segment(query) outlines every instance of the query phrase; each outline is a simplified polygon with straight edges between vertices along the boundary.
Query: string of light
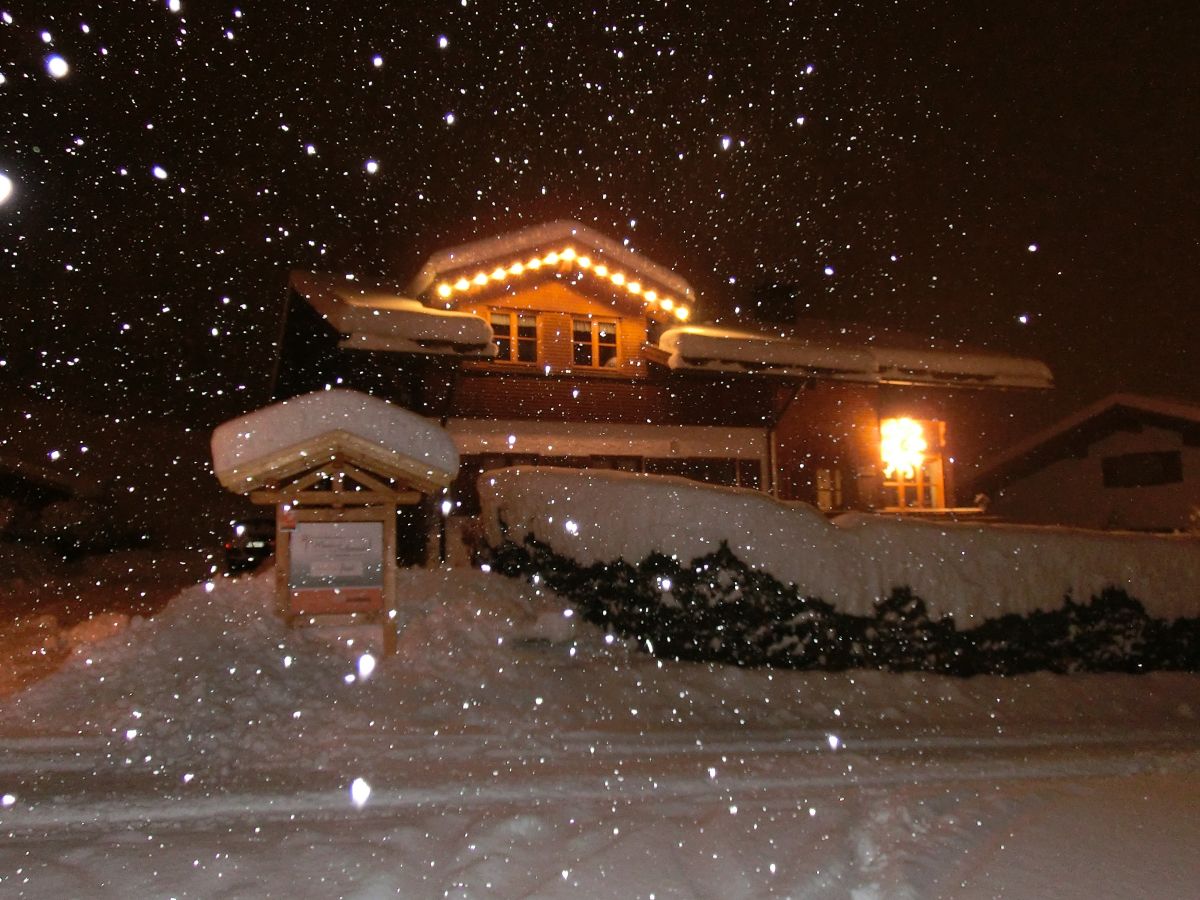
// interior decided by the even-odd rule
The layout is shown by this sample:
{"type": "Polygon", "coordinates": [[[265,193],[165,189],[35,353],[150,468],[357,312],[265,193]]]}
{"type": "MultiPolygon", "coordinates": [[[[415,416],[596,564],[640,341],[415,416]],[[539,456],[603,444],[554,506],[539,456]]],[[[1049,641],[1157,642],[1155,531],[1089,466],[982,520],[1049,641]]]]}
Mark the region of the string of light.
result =
{"type": "Polygon", "coordinates": [[[462,276],[453,281],[448,280],[440,282],[436,288],[437,295],[446,301],[453,296],[552,266],[574,268],[606,281],[632,296],[640,298],[645,305],[673,315],[680,321],[686,321],[691,313],[688,307],[643,285],[620,270],[596,261],[585,255],[578,254],[573,247],[568,246],[561,250],[549,252],[542,256],[514,262],[507,266],[498,266],[489,272],[481,270],[472,277],[462,276]]]}

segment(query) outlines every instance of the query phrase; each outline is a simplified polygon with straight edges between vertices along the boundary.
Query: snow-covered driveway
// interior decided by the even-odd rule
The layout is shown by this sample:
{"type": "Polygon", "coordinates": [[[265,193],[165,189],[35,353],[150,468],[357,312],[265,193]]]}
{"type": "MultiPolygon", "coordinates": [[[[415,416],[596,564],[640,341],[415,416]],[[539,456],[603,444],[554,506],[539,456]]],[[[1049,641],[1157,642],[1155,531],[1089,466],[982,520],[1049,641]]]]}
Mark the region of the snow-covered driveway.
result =
{"type": "Polygon", "coordinates": [[[7,702],[0,730],[0,892],[7,896],[560,897],[1193,897],[1200,878],[1200,722],[1200,677],[1180,674],[956,679],[870,672],[836,674],[752,671],[659,662],[574,623],[555,600],[474,572],[409,573],[410,606],[399,653],[362,678],[362,644],[332,646],[284,630],[260,614],[270,597],[266,579],[244,579],[186,592],[153,621],[137,622],[117,639],[83,649],[61,672],[7,702]]]}

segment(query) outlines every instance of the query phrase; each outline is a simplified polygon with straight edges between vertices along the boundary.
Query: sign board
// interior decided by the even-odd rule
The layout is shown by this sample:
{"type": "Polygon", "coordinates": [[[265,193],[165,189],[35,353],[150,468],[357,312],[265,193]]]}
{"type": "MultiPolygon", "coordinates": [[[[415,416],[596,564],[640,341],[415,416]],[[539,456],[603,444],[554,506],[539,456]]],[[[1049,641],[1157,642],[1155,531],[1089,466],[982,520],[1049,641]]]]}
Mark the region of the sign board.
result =
{"type": "Polygon", "coordinates": [[[327,614],[380,611],[384,609],[383,574],[384,548],[384,523],[379,521],[298,521],[291,535],[288,574],[291,610],[292,614],[327,614]]]}

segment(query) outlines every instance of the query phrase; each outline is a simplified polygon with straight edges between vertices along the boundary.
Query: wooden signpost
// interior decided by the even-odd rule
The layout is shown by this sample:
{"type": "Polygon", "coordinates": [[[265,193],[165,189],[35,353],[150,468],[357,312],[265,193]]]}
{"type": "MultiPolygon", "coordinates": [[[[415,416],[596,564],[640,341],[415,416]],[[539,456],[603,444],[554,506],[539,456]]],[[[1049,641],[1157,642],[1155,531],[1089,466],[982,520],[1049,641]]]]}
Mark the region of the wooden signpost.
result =
{"type": "Polygon", "coordinates": [[[428,464],[388,451],[351,433],[334,430],[274,452],[269,456],[220,474],[222,482],[248,496],[255,504],[276,506],[276,599],[278,612],[288,624],[349,623],[378,624],[382,627],[384,653],[394,653],[396,642],[396,523],[398,506],[420,503],[425,495],[448,485],[454,474],[430,469],[428,464]]]}

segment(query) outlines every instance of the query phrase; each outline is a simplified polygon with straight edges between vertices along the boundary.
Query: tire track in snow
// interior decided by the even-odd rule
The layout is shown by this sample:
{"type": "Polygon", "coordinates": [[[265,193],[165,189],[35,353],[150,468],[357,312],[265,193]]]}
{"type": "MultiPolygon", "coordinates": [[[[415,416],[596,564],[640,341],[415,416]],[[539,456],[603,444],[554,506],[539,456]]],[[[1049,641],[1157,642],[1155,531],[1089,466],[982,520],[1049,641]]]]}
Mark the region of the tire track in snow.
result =
{"type": "Polygon", "coordinates": [[[1040,736],[1003,743],[962,738],[941,738],[934,754],[924,753],[931,745],[893,739],[849,741],[843,750],[775,739],[770,747],[730,741],[715,745],[597,742],[594,755],[581,743],[569,742],[570,751],[501,751],[461,741],[454,751],[436,756],[425,755],[347,765],[345,776],[325,772],[258,772],[242,774],[212,790],[213,776],[199,772],[193,790],[181,789],[173,778],[109,766],[53,770],[32,774],[10,789],[17,800],[0,811],[0,826],[11,836],[51,830],[94,830],[121,826],[281,820],[314,817],[355,821],[432,808],[464,809],[498,805],[534,808],[556,803],[710,801],[716,796],[775,808],[795,806],[791,799],[806,792],[853,791],[948,784],[993,785],[1002,782],[1102,778],[1168,771],[1200,772],[1200,741],[1174,735],[1115,739],[1040,736]],[[364,809],[354,808],[348,789],[349,781],[361,774],[376,785],[364,809]]]}

